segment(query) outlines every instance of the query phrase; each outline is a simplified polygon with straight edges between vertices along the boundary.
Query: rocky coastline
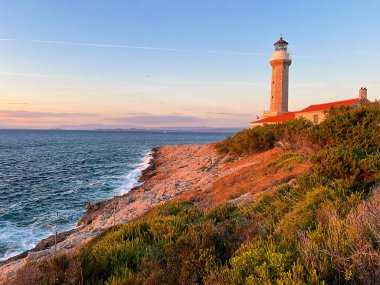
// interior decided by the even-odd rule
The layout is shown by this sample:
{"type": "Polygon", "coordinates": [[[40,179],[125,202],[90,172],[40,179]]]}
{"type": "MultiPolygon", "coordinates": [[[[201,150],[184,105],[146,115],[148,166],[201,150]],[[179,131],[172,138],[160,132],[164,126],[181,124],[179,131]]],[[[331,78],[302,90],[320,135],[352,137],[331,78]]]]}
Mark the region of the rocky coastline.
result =
{"type": "MultiPolygon", "coordinates": [[[[84,216],[77,222],[77,227],[69,231],[58,233],[56,247],[54,235],[42,240],[32,249],[0,262],[0,284],[5,283],[7,279],[13,277],[20,268],[28,262],[32,262],[43,258],[47,258],[56,254],[69,253],[101,232],[118,223],[124,223],[140,216],[154,206],[174,198],[191,187],[192,181],[185,179],[181,180],[171,181],[165,170],[173,170],[180,161],[176,157],[180,151],[182,155],[180,160],[185,161],[184,157],[193,154],[198,154],[195,158],[202,164],[201,160],[206,156],[211,160],[215,160],[218,156],[215,151],[207,152],[201,151],[206,147],[197,145],[187,145],[185,146],[165,146],[152,149],[151,160],[148,167],[143,171],[139,181],[141,185],[132,189],[126,194],[93,204],[88,204],[84,216]]],[[[186,166],[179,164],[179,168],[186,172],[186,166]]],[[[213,149],[211,145],[206,148],[213,149]]]]}
{"type": "Polygon", "coordinates": [[[75,229],[58,234],[57,243],[55,247],[55,237],[51,236],[41,241],[35,248],[0,263],[0,284],[6,284],[6,280],[13,277],[19,269],[29,262],[33,262],[61,254],[72,254],[84,244],[100,233],[116,224],[129,222],[140,217],[154,207],[162,203],[173,200],[181,200],[190,201],[202,208],[207,209],[224,202],[239,204],[246,203],[254,200],[264,193],[283,183],[290,183],[296,175],[306,171],[309,165],[301,164],[294,168],[284,169],[268,168],[268,164],[279,158],[283,153],[282,149],[277,148],[264,153],[248,156],[241,158],[218,154],[214,143],[204,145],[175,145],[158,147],[152,150],[152,158],[149,165],[142,173],[140,179],[141,185],[134,188],[129,192],[106,201],[86,205],[87,210],[75,229]]]}

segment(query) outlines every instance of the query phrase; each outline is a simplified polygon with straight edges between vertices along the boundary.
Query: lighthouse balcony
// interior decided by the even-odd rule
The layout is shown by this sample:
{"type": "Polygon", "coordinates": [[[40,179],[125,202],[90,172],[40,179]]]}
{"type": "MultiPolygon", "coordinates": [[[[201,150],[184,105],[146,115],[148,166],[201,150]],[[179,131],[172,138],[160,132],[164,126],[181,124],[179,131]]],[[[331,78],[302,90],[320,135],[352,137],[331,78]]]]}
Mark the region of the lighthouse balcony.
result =
{"type": "Polygon", "coordinates": [[[276,60],[290,60],[290,61],[292,60],[291,55],[288,51],[284,50],[279,50],[281,51],[274,51],[271,58],[271,61],[276,60]]]}

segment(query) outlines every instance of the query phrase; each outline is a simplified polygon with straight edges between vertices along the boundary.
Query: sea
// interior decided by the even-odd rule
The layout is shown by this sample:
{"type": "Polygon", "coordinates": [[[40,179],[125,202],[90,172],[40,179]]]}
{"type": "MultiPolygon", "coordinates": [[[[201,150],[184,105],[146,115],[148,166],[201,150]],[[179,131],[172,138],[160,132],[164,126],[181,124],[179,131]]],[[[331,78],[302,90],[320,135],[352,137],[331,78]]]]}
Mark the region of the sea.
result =
{"type": "Polygon", "coordinates": [[[152,148],[163,145],[184,144],[203,144],[224,139],[229,134],[223,133],[192,132],[128,131],[72,131],[50,130],[0,130],[0,261],[32,248],[42,239],[51,235],[56,231],[60,232],[72,229],[76,226],[77,221],[84,215],[86,202],[93,203],[104,200],[126,193],[139,184],[138,179],[141,173],[149,164],[152,148]]]}

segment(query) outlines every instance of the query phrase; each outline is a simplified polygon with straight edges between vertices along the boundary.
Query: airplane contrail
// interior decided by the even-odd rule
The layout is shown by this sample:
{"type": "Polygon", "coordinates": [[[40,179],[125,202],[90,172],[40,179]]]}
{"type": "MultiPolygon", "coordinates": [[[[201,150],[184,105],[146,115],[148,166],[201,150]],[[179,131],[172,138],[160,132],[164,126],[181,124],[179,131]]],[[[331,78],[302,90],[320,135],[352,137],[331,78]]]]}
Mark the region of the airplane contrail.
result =
{"type": "Polygon", "coordinates": [[[183,49],[173,48],[161,47],[139,46],[128,45],[106,44],[93,43],[79,42],[57,41],[45,40],[38,40],[34,39],[29,42],[36,43],[48,44],[61,45],[82,46],[91,47],[114,48],[135,49],[148,50],[167,51],[190,52],[212,53],[217,54],[248,55],[263,56],[267,56],[270,54],[262,53],[245,52],[237,51],[230,51],[208,50],[201,50],[183,49]]]}
{"type": "MultiPolygon", "coordinates": [[[[31,40],[27,40],[27,42],[41,44],[61,45],[76,46],[94,47],[101,48],[110,48],[129,49],[158,51],[181,52],[206,53],[212,54],[231,55],[239,55],[267,57],[272,55],[269,53],[261,53],[245,51],[232,51],[210,50],[202,50],[186,49],[163,47],[140,46],[117,44],[89,43],[87,42],[54,41],[55,40],[45,40],[33,39],[31,40]]],[[[297,55],[292,57],[301,58],[305,58],[328,59],[340,59],[340,57],[329,56],[301,55],[297,55]]],[[[0,41],[18,41],[20,40],[9,38],[0,39],[0,41]]],[[[22,40],[19,41],[22,42],[22,40]]]]}
{"type": "Polygon", "coordinates": [[[182,49],[171,48],[159,47],[137,46],[126,45],[106,44],[91,43],[79,42],[56,41],[44,40],[30,40],[30,42],[35,43],[53,44],[60,45],[67,45],[80,46],[95,47],[116,48],[135,49],[152,50],[173,51],[190,51],[192,50],[182,49]]]}

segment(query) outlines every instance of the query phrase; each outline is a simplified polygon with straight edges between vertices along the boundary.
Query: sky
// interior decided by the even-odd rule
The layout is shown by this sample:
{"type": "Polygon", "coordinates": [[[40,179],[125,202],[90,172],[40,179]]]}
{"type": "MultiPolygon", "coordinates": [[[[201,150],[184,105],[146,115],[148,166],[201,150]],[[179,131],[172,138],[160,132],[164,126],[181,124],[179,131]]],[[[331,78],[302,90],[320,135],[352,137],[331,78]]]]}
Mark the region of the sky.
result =
{"type": "Polygon", "coordinates": [[[73,0],[58,1],[46,0],[0,0],[0,128],[49,128],[170,127],[248,127],[249,123],[269,108],[271,71],[269,63],[274,43],[282,35],[288,41],[293,60],[290,70],[289,89],[289,110],[297,110],[312,104],[355,98],[361,85],[367,87],[369,100],[380,100],[380,0],[261,1],[247,0],[73,0]]]}

